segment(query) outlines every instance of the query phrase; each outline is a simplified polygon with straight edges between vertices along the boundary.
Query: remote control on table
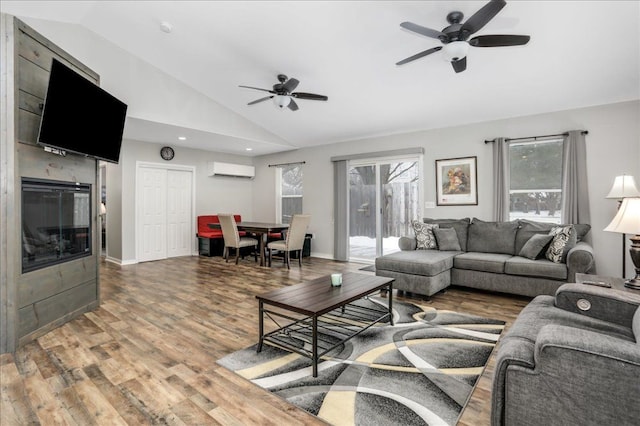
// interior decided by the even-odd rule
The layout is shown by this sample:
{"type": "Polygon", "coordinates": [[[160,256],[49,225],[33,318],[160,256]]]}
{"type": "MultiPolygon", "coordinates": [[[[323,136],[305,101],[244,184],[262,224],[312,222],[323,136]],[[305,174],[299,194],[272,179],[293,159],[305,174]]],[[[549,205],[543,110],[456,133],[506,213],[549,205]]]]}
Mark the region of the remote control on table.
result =
{"type": "Polygon", "coordinates": [[[589,280],[585,280],[581,282],[583,283],[581,284],[590,285],[591,285],[603,287],[610,288],[612,287],[610,283],[606,283],[602,281],[595,281],[589,280]]]}

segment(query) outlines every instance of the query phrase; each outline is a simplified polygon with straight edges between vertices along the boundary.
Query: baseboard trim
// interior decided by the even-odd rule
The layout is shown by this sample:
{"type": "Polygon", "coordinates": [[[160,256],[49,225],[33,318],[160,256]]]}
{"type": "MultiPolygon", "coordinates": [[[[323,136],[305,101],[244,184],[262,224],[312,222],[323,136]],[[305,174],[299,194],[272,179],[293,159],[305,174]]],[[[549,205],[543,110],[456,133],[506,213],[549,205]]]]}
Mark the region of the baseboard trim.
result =
{"type": "Polygon", "coordinates": [[[107,262],[114,263],[123,266],[135,264],[139,263],[137,262],[138,261],[134,259],[132,260],[128,260],[124,261],[120,259],[111,257],[106,255],[105,260],[107,262]]]}
{"type": "Polygon", "coordinates": [[[311,257],[315,257],[325,259],[331,260],[335,260],[333,254],[324,253],[312,252],[311,253],[311,257]]]}

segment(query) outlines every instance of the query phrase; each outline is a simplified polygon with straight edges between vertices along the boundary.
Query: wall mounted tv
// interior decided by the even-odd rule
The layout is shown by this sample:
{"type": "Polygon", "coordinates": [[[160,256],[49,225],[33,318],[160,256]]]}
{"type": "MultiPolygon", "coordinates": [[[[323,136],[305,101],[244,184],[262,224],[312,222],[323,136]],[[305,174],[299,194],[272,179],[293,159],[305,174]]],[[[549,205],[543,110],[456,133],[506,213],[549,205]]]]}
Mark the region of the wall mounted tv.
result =
{"type": "Polygon", "coordinates": [[[39,144],[111,162],[118,163],[122,141],[127,105],[79,74],[57,60],[53,59],[41,121],[38,139],[39,144]]]}

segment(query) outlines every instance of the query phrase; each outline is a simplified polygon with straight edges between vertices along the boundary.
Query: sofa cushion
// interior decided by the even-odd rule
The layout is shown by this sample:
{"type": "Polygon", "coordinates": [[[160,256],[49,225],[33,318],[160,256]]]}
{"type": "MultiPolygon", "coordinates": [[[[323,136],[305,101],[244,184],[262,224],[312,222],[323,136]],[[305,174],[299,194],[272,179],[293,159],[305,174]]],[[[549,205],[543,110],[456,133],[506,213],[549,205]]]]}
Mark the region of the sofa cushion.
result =
{"type": "Polygon", "coordinates": [[[223,238],[222,230],[218,230],[212,229],[211,230],[203,232],[198,232],[198,237],[201,238],[223,238]]]}
{"type": "Polygon", "coordinates": [[[505,273],[505,262],[512,257],[511,255],[494,253],[467,252],[459,255],[454,259],[454,268],[478,271],[496,273],[505,273]]]}
{"type": "Polygon", "coordinates": [[[504,271],[506,274],[513,275],[537,277],[561,280],[566,280],[568,275],[566,264],[552,262],[546,259],[533,260],[517,256],[506,261],[504,271]]]}
{"type": "Polygon", "coordinates": [[[474,218],[469,226],[467,248],[468,252],[494,253],[515,254],[515,238],[519,225],[519,221],[503,222],[487,222],[474,218]]]}
{"type": "Polygon", "coordinates": [[[402,251],[386,255],[376,258],[375,263],[376,270],[385,270],[405,273],[409,274],[427,276],[434,276],[439,274],[452,268],[455,255],[461,253],[453,251],[421,250],[415,250],[413,251],[402,251]]]}
{"type": "MultiPolygon", "coordinates": [[[[516,253],[519,253],[526,242],[530,239],[532,235],[539,234],[548,234],[551,230],[553,228],[557,226],[567,226],[568,224],[559,225],[554,223],[549,223],[533,221],[524,219],[519,219],[520,226],[516,235],[516,253]]],[[[586,224],[573,224],[576,231],[576,238],[578,242],[584,239],[590,230],[590,225],[586,224]]]]}
{"type": "Polygon", "coordinates": [[[553,236],[553,238],[546,252],[546,258],[556,263],[565,263],[568,252],[577,244],[576,232],[571,224],[567,226],[560,226],[552,228],[549,234],[553,236]]]}
{"type": "Polygon", "coordinates": [[[536,260],[543,252],[554,237],[548,234],[535,234],[527,241],[519,252],[518,255],[532,260],[536,260]]]}
{"type": "Polygon", "coordinates": [[[461,251],[461,249],[455,229],[451,228],[435,228],[433,231],[437,241],[438,249],[442,251],[461,251]]]}
{"type": "Polygon", "coordinates": [[[411,223],[414,230],[416,237],[416,250],[433,250],[437,248],[437,244],[433,230],[439,226],[436,224],[426,224],[416,220],[411,223]]]}
{"type": "Polygon", "coordinates": [[[463,251],[467,251],[468,228],[470,223],[470,218],[456,219],[439,219],[423,218],[423,223],[438,224],[440,228],[452,228],[456,230],[457,235],[460,246],[463,251]]]}

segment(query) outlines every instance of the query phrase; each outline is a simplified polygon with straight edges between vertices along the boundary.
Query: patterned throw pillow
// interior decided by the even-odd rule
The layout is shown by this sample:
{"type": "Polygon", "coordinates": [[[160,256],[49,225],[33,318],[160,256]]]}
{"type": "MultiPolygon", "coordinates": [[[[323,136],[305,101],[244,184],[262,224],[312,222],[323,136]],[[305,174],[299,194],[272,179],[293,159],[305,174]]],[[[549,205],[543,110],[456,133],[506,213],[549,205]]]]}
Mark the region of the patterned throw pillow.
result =
{"type": "Polygon", "coordinates": [[[576,243],[576,235],[572,225],[561,227],[553,227],[548,234],[554,236],[546,252],[546,258],[555,263],[560,263],[565,262],[567,253],[576,243]]]}
{"type": "Polygon", "coordinates": [[[439,228],[439,224],[428,224],[421,222],[417,220],[412,221],[412,226],[415,232],[417,244],[416,249],[419,250],[432,250],[437,248],[437,244],[433,230],[439,228]]]}

